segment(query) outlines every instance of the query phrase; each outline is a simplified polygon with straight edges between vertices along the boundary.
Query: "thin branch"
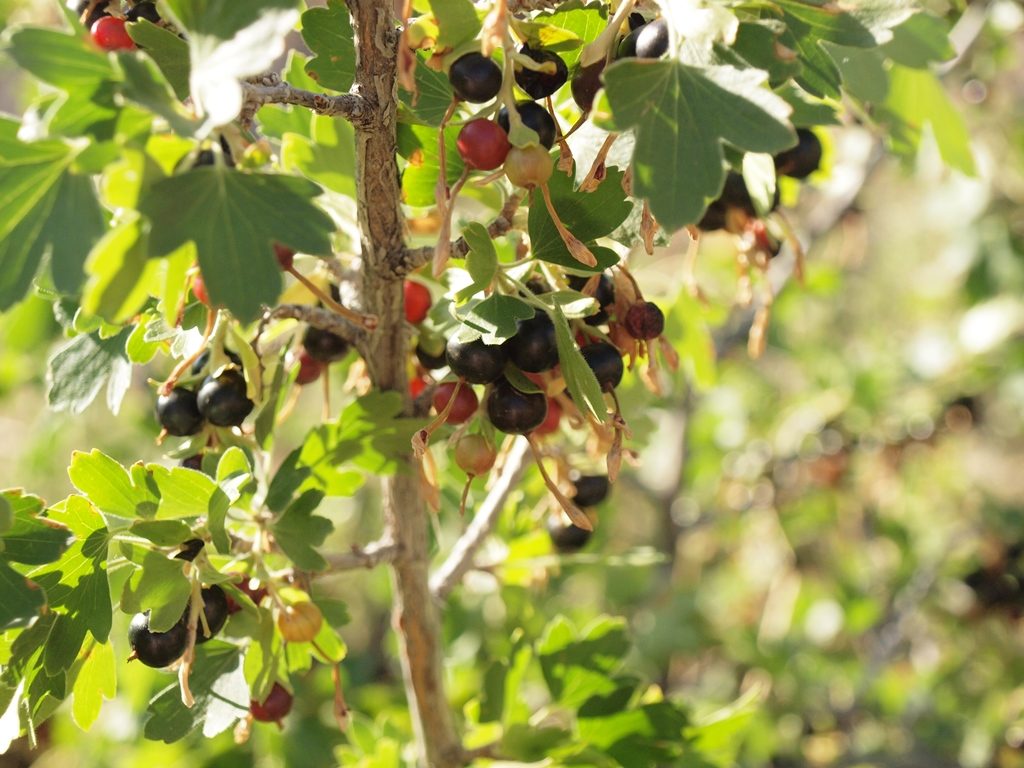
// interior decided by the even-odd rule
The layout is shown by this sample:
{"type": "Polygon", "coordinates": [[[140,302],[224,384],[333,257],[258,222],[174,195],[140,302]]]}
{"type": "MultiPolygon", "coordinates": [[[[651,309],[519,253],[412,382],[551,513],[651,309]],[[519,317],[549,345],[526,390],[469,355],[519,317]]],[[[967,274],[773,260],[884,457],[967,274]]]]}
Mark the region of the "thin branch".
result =
{"type": "MultiPolygon", "coordinates": [[[[514,217],[522,199],[519,195],[513,195],[508,198],[499,214],[487,227],[488,234],[492,239],[503,235],[512,229],[514,217]]],[[[395,265],[395,271],[397,275],[402,276],[419,268],[432,259],[435,251],[435,246],[425,246],[420,248],[406,249],[402,255],[401,261],[395,265]]],[[[469,252],[469,245],[465,239],[460,237],[451,244],[450,257],[458,258],[463,257],[469,252]]]]}
{"type": "Polygon", "coordinates": [[[516,441],[506,458],[503,470],[492,488],[479,507],[472,521],[453,547],[447,558],[431,577],[430,584],[431,593],[438,599],[444,599],[461,580],[465,573],[472,568],[475,556],[495,527],[506,500],[523,473],[530,446],[527,440],[521,438],[516,441]]]}
{"type": "Polygon", "coordinates": [[[293,105],[305,107],[321,115],[343,117],[354,123],[364,121],[368,112],[365,101],[359,94],[348,93],[333,96],[296,88],[283,81],[274,72],[261,76],[258,82],[243,81],[244,104],[242,112],[243,121],[249,119],[263,105],[272,103],[293,105]]]}
{"type": "Polygon", "coordinates": [[[363,342],[367,334],[365,330],[328,309],[309,305],[291,304],[283,304],[270,311],[270,319],[296,319],[316,328],[329,331],[339,336],[352,344],[357,346],[363,342]]]}
{"type": "Polygon", "coordinates": [[[383,538],[361,547],[353,545],[349,552],[331,554],[326,557],[329,565],[328,573],[332,573],[349,570],[370,569],[381,563],[391,563],[396,559],[399,549],[391,539],[383,538]]]}

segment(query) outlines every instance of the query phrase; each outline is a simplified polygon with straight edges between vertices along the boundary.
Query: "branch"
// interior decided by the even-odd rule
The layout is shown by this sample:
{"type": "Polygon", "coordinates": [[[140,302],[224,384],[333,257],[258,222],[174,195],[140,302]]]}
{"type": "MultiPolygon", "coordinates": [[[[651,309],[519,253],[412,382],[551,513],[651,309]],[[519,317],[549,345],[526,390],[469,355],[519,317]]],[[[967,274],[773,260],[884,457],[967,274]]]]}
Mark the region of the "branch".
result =
{"type": "Polygon", "coordinates": [[[326,558],[329,565],[328,573],[365,568],[370,569],[381,563],[391,563],[397,558],[399,550],[393,541],[387,538],[383,538],[361,547],[353,545],[349,552],[345,552],[328,555],[326,558]]]}
{"type": "Polygon", "coordinates": [[[473,564],[474,557],[495,527],[505,502],[522,475],[529,450],[529,441],[520,437],[507,456],[502,472],[486,497],[479,507],[472,521],[453,547],[447,558],[432,576],[430,582],[430,589],[435,598],[445,599],[473,564]]]}
{"type": "MultiPolygon", "coordinates": [[[[488,234],[492,239],[506,234],[513,227],[513,219],[522,199],[519,195],[513,195],[508,198],[499,214],[487,227],[488,234]]],[[[395,266],[396,275],[402,276],[417,269],[430,261],[433,257],[435,250],[435,246],[425,246],[418,248],[405,250],[400,261],[395,266]]],[[[456,258],[465,256],[469,251],[469,245],[465,239],[461,237],[451,244],[450,256],[456,258]]]]}
{"type": "Polygon", "coordinates": [[[296,88],[285,82],[275,73],[269,73],[260,77],[257,82],[243,81],[244,106],[241,113],[243,122],[250,121],[255,112],[262,106],[269,103],[290,104],[305,107],[321,115],[343,117],[354,123],[361,122],[367,117],[366,103],[361,95],[350,93],[332,96],[296,88]]]}
{"type": "Polygon", "coordinates": [[[355,346],[359,346],[365,339],[368,334],[365,330],[328,309],[309,305],[291,304],[285,304],[277,307],[270,311],[270,319],[295,319],[306,323],[311,326],[334,333],[355,346]]]}

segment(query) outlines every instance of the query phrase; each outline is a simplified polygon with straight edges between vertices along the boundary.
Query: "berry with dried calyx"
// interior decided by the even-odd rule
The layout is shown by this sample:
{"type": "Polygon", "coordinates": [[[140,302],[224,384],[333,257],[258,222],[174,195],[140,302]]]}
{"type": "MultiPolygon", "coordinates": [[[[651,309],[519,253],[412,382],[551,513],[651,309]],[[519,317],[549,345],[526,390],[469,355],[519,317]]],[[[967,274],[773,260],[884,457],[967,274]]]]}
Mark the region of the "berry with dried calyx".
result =
{"type": "Polygon", "coordinates": [[[594,373],[602,390],[607,392],[617,387],[621,382],[624,371],[624,366],[620,352],[616,347],[606,342],[596,342],[582,347],[580,351],[585,360],[594,373]]]}
{"type": "Polygon", "coordinates": [[[405,318],[410,324],[417,325],[425,320],[432,303],[432,299],[429,289],[421,283],[407,279],[403,284],[404,307],[405,318]]]}
{"type": "Polygon", "coordinates": [[[664,315],[660,309],[652,302],[641,301],[631,306],[623,319],[623,325],[627,333],[635,339],[640,340],[648,340],[656,338],[661,335],[664,330],[665,320],[664,315]]]}
{"type": "Polygon", "coordinates": [[[199,553],[205,546],[205,542],[201,539],[197,538],[193,538],[182,543],[180,551],[174,555],[174,558],[186,561],[191,562],[197,557],[199,553]]]}
{"type": "Polygon", "coordinates": [[[594,101],[598,92],[602,87],[601,77],[606,62],[602,59],[594,64],[578,69],[571,80],[570,85],[573,98],[578,107],[584,112],[588,112],[592,109],[594,101]]]}
{"type": "Polygon", "coordinates": [[[472,103],[483,103],[491,100],[498,94],[502,83],[502,73],[500,67],[492,60],[477,52],[472,52],[462,56],[451,65],[448,75],[450,83],[457,98],[472,103]]]}
{"type": "Polygon", "coordinates": [[[294,261],[295,251],[292,249],[279,243],[274,243],[275,256],[282,270],[288,271],[292,269],[294,261]]]}
{"type": "Polygon", "coordinates": [[[427,370],[437,370],[448,366],[446,351],[446,341],[441,335],[421,333],[417,341],[415,352],[418,362],[427,370]]]}
{"type": "Polygon", "coordinates": [[[437,386],[432,398],[432,404],[436,412],[440,414],[448,405],[454,395],[455,399],[445,420],[447,424],[457,425],[466,422],[476,413],[479,403],[477,396],[470,385],[464,383],[459,386],[457,382],[445,382],[437,386]]]}
{"type": "Polygon", "coordinates": [[[286,690],[283,686],[275,682],[270,692],[262,703],[251,699],[250,709],[253,719],[262,722],[273,722],[278,723],[290,713],[293,703],[293,695],[286,690]]]}
{"type": "Polygon", "coordinates": [[[490,120],[479,118],[467,122],[460,131],[456,140],[456,146],[460,155],[467,166],[479,170],[494,170],[503,164],[510,148],[507,133],[507,129],[490,120]]]}
{"type": "Polygon", "coordinates": [[[541,99],[552,95],[564,85],[568,78],[568,70],[564,60],[555,53],[540,49],[534,49],[524,44],[519,52],[540,64],[553,65],[553,72],[544,72],[533,70],[516,63],[515,68],[515,79],[520,88],[534,99],[541,99]]]}
{"type": "Polygon", "coordinates": [[[485,474],[493,467],[497,456],[497,452],[494,446],[483,435],[475,434],[463,435],[455,445],[454,456],[456,464],[470,476],[477,476],[485,474]]]}
{"type": "Polygon", "coordinates": [[[109,16],[105,16],[96,20],[92,25],[90,31],[92,39],[100,48],[106,51],[131,50],[137,47],[127,32],[124,19],[109,16]]]}
{"type": "Polygon", "coordinates": [[[223,427],[239,426],[254,408],[254,403],[247,396],[246,382],[241,372],[236,369],[228,368],[216,377],[208,376],[203,382],[198,392],[197,402],[200,413],[212,424],[223,427]]]}
{"type": "Polygon", "coordinates": [[[446,355],[449,367],[455,375],[473,384],[486,384],[494,381],[502,375],[508,359],[507,350],[501,345],[487,345],[480,338],[465,343],[453,336],[448,341],[446,347],[446,355]]]}
{"type": "Polygon", "coordinates": [[[536,373],[549,370],[558,364],[559,358],[557,349],[555,328],[549,316],[544,312],[537,312],[533,318],[519,321],[516,335],[509,339],[505,344],[510,360],[524,372],[536,373]]]}
{"type": "Polygon", "coordinates": [[[809,129],[803,128],[797,128],[798,145],[775,156],[774,161],[777,174],[799,179],[804,179],[819,168],[823,152],[821,142],[815,133],[809,129]]]}
{"type": "Polygon", "coordinates": [[[135,614],[129,627],[128,634],[129,643],[137,659],[148,667],[163,668],[171,664],[183,655],[188,643],[188,634],[186,626],[179,621],[166,632],[154,632],[149,629],[149,612],[135,614]]]}
{"type": "Polygon", "coordinates": [[[570,479],[575,487],[575,491],[571,498],[578,507],[589,507],[597,505],[606,499],[610,490],[609,478],[605,475],[583,475],[575,471],[570,474],[570,479]]]}
{"type": "MultiPolygon", "coordinates": [[[[557,134],[557,125],[548,111],[541,105],[533,101],[517,101],[516,109],[523,124],[537,133],[540,144],[546,149],[550,149],[553,145],[557,134]]],[[[503,106],[498,114],[497,123],[508,135],[510,129],[510,120],[507,107],[503,106]]]]}
{"type": "Polygon", "coordinates": [[[566,523],[558,517],[548,519],[547,528],[549,536],[556,550],[560,553],[567,554],[579,551],[589,542],[593,532],[579,527],[572,523],[566,523]]]}
{"type": "Polygon", "coordinates": [[[310,326],[303,335],[302,346],[311,357],[325,363],[330,363],[340,360],[346,356],[350,347],[349,343],[342,337],[332,332],[310,326]]]}
{"type": "Polygon", "coordinates": [[[183,387],[175,387],[168,394],[159,396],[156,403],[156,412],[159,423],[168,434],[174,436],[187,436],[196,434],[203,428],[204,419],[198,407],[196,393],[183,387]]]}
{"type": "Polygon", "coordinates": [[[538,146],[533,146],[525,148],[512,147],[508,154],[504,166],[505,175],[515,185],[527,188],[531,188],[545,184],[550,178],[553,172],[553,161],[545,148],[538,146]]]}
{"type": "Polygon", "coordinates": [[[486,402],[488,417],[495,428],[508,434],[528,434],[541,425],[547,416],[547,397],[542,393],[524,393],[517,389],[506,379],[502,378],[495,382],[486,402]]]}

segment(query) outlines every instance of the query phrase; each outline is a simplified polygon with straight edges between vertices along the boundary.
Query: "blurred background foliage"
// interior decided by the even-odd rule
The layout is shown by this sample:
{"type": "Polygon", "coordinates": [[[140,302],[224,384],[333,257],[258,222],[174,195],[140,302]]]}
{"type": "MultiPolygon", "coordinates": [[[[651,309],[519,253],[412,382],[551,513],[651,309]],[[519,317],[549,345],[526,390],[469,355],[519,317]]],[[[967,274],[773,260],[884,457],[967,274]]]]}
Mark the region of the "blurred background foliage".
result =
{"type": "MultiPolygon", "coordinates": [[[[689,705],[703,745],[721,766],[868,766],[998,768],[1024,766],[1024,661],[1020,652],[1024,584],[1024,292],[1024,10],[1013,0],[971,4],[982,26],[945,79],[970,128],[980,175],[968,179],[944,168],[928,142],[912,165],[886,159],[874,164],[856,203],[809,248],[805,285],[789,280],[775,304],[766,355],[752,362],[741,335],[727,332],[745,312],[727,313],[735,286],[731,240],[707,238],[698,271],[711,303],[704,307],[683,290],[677,243],[633,261],[638,280],[669,315],[669,333],[687,364],[655,397],[633,379],[619,392],[638,457],[601,508],[599,532],[580,555],[555,556],[543,527],[550,505],[535,471],[512,494],[497,537],[484,552],[492,566],[472,573],[445,613],[451,695],[470,717],[486,698],[488,665],[506,660],[521,641],[536,642],[557,613],[583,627],[601,612],[624,617],[635,645],[624,665],[689,705]]],[[[346,692],[357,715],[347,737],[332,725],[330,675],[319,669],[305,678],[284,731],[261,725],[241,748],[228,735],[167,745],[142,741],[140,716],[150,695],[173,681],[141,666],[119,675],[118,696],[87,735],[61,716],[39,734],[40,750],[0,755],[0,766],[290,766],[394,766],[410,732],[389,623],[389,576],[382,570],[339,575],[316,585],[348,602],[346,692]]],[[[99,402],[79,417],[45,409],[45,350],[59,345],[59,328],[43,299],[30,299],[0,320],[0,487],[22,486],[54,502],[72,490],[65,471],[71,451],[98,447],[123,463],[160,459],[148,377],[166,373],[166,359],[136,373],[133,389],[115,418],[99,402]]],[[[329,546],[341,549],[373,539],[379,531],[373,487],[358,496],[326,503],[337,530],[329,546]]],[[[792,207],[798,223],[844,174],[844,148],[865,143],[864,130],[852,124],[830,133],[832,163],[792,207]]],[[[314,386],[306,391],[277,444],[282,457],[319,417],[323,394],[314,386]]],[[[39,20],[45,5],[1,0],[0,20],[39,20]]],[[[439,552],[450,546],[465,522],[446,512],[435,523],[439,552]]],[[[443,507],[454,510],[464,476],[448,467],[443,507]]],[[[528,671],[518,693],[529,707],[538,705],[538,672],[528,671]]],[[[332,372],[333,412],[338,413],[348,360],[332,372]]],[[[6,79],[2,103],[17,110],[19,82],[6,79]]],[[[938,2],[934,8],[956,19],[966,5],[938,2]]],[[[540,727],[547,715],[541,708],[529,722],[540,727]]]]}

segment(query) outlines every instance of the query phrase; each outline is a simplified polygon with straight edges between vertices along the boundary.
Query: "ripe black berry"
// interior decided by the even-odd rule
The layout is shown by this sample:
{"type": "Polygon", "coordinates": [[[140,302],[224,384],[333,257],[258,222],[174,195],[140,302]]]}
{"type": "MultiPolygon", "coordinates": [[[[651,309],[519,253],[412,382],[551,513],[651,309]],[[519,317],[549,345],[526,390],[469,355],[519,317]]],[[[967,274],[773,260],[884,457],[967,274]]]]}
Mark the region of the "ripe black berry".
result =
{"type": "Polygon", "coordinates": [[[631,30],[620,42],[615,53],[615,59],[631,58],[636,56],[636,50],[637,40],[646,25],[631,30]]]}
{"type": "Polygon", "coordinates": [[[623,321],[626,332],[635,339],[642,340],[654,339],[661,335],[664,329],[665,319],[661,309],[651,302],[638,302],[630,307],[623,321]]]}
{"type": "Polygon", "coordinates": [[[555,328],[549,316],[543,312],[538,312],[533,318],[519,321],[516,335],[508,340],[505,345],[512,362],[524,372],[537,373],[549,370],[558,363],[555,328]]]}
{"type": "Polygon", "coordinates": [[[200,411],[209,422],[215,425],[224,427],[239,426],[253,409],[254,403],[246,396],[246,385],[243,375],[236,369],[227,369],[216,377],[208,376],[203,382],[198,392],[197,402],[200,411]]]}
{"type": "Polygon", "coordinates": [[[418,341],[415,350],[416,357],[422,366],[427,370],[437,370],[446,367],[448,364],[446,353],[446,343],[443,338],[433,337],[426,338],[422,337],[418,341]]]}
{"type": "Polygon", "coordinates": [[[547,524],[547,528],[551,541],[559,553],[571,553],[579,551],[589,542],[592,532],[570,523],[565,525],[559,518],[550,518],[547,524]]]}
{"type": "Polygon", "coordinates": [[[204,544],[203,540],[195,538],[186,541],[181,545],[181,549],[174,557],[181,560],[192,562],[203,548],[204,544]]]}
{"type": "Polygon", "coordinates": [[[160,22],[161,18],[158,13],[155,4],[151,2],[140,2],[126,12],[125,17],[126,21],[131,22],[136,22],[142,18],[155,24],[160,22]]]}
{"type": "Polygon", "coordinates": [[[449,80],[456,96],[461,100],[473,103],[484,103],[494,98],[500,89],[502,81],[502,73],[500,67],[490,59],[477,52],[472,52],[461,57],[452,64],[449,70],[449,80]]]}
{"type": "Polygon", "coordinates": [[[819,168],[822,156],[822,146],[820,141],[813,131],[805,128],[797,128],[798,145],[775,156],[775,167],[778,174],[800,179],[804,179],[819,168]]]}
{"type": "Polygon", "coordinates": [[[635,50],[637,58],[650,59],[658,59],[667,52],[669,44],[669,33],[666,19],[660,18],[651,22],[638,31],[635,50]]]}
{"type": "MultiPolygon", "coordinates": [[[[197,375],[205,369],[209,362],[210,358],[210,352],[208,348],[194,361],[190,368],[191,375],[197,375]]],[[[242,362],[239,356],[233,352],[225,350],[228,359],[237,367],[242,367],[242,362]]]]}
{"type": "Polygon", "coordinates": [[[628,18],[628,24],[630,31],[634,31],[644,26],[648,23],[644,15],[638,12],[632,12],[628,18]]]}
{"type": "Polygon", "coordinates": [[[180,461],[180,466],[186,468],[198,471],[202,471],[203,454],[195,454],[185,458],[180,461]]]}
{"type": "Polygon", "coordinates": [[[575,487],[575,492],[571,499],[578,507],[590,507],[601,503],[608,495],[610,489],[609,478],[605,475],[582,475],[574,472],[569,476],[575,487]]]}
{"type": "Polygon", "coordinates": [[[198,621],[196,633],[196,643],[203,643],[214,637],[223,627],[226,622],[230,612],[227,597],[221,586],[213,585],[202,589],[203,608],[206,624],[209,629],[209,635],[205,634],[202,620],[198,621]]]}
{"type": "MultiPolygon", "coordinates": [[[[606,323],[609,317],[608,310],[615,302],[614,282],[608,274],[602,273],[596,286],[593,297],[600,307],[598,312],[585,318],[584,321],[587,325],[596,326],[606,323]]],[[[578,291],[582,291],[591,277],[586,276],[570,275],[568,281],[570,287],[578,291]]]]}
{"type": "Polygon", "coordinates": [[[197,405],[197,396],[193,391],[180,387],[176,387],[166,395],[159,396],[156,405],[156,413],[161,426],[172,436],[186,436],[196,434],[203,428],[203,417],[197,405]]]}
{"type": "Polygon", "coordinates": [[[486,384],[494,381],[502,375],[508,359],[508,353],[502,345],[487,345],[480,339],[468,342],[461,342],[453,336],[447,343],[446,354],[448,364],[454,374],[473,384],[486,384]]]}
{"type": "Polygon", "coordinates": [[[563,59],[554,53],[544,50],[532,49],[528,45],[524,45],[519,52],[541,64],[554,63],[555,71],[551,73],[539,72],[519,66],[515,66],[515,79],[520,88],[534,99],[539,99],[550,96],[559,90],[565,83],[568,77],[568,69],[563,59]]]}
{"type": "Polygon", "coordinates": [[[614,346],[605,342],[598,342],[582,347],[581,352],[585,360],[594,373],[603,391],[609,391],[618,386],[622,379],[624,367],[620,351],[614,346]]]}
{"type": "Polygon", "coordinates": [[[348,352],[350,345],[345,339],[329,331],[309,326],[304,334],[302,344],[311,357],[322,362],[329,363],[342,359],[348,352]]]}
{"type": "Polygon", "coordinates": [[[128,639],[137,659],[147,666],[158,668],[166,667],[182,656],[186,648],[188,639],[186,626],[179,621],[167,632],[152,632],[149,628],[149,612],[135,614],[128,631],[128,639]]]}
{"type": "MultiPolygon", "coordinates": [[[[537,133],[541,145],[548,150],[553,146],[556,135],[556,125],[553,118],[543,106],[533,101],[524,100],[517,102],[516,107],[523,123],[537,133]]],[[[509,117],[507,107],[502,107],[498,114],[497,123],[508,133],[510,129],[509,117]]]]}
{"type": "Polygon", "coordinates": [[[605,66],[605,61],[601,60],[596,63],[577,70],[572,79],[570,85],[573,98],[577,105],[582,111],[587,112],[591,111],[597,92],[602,88],[601,75],[605,66]]]}
{"type": "Polygon", "coordinates": [[[510,434],[527,434],[541,425],[545,420],[547,413],[547,397],[542,393],[524,393],[515,388],[507,379],[502,378],[495,382],[486,402],[488,416],[493,426],[500,431],[510,434]]]}

